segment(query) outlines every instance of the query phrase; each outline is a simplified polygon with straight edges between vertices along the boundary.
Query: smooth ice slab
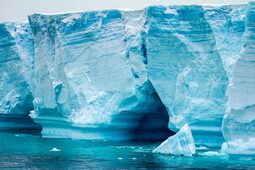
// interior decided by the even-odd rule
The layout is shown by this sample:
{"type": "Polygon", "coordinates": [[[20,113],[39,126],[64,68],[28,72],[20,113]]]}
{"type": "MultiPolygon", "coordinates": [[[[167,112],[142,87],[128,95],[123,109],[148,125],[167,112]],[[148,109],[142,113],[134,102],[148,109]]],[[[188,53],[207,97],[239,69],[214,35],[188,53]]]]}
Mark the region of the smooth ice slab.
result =
{"type": "Polygon", "coordinates": [[[158,153],[167,154],[178,155],[191,156],[196,153],[196,149],[193,137],[189,126],[187,125],[189,124],[185,124],[180,130],[179,132],[174,135],[170,137],[162,143],[157,148],[153,150],[154,153],[158,153]]]}

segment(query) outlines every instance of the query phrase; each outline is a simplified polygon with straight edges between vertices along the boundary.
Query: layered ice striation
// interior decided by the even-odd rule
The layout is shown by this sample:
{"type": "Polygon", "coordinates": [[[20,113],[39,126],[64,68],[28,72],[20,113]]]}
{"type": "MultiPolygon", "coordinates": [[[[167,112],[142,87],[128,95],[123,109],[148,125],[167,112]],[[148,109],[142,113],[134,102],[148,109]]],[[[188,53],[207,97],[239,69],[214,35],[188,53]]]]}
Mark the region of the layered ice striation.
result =
{"type": "Polygon", "coordinates": [[[245,21],[246,5],[227,5],[225,6],[206,6],[204,7],[205,13],[205,17],[208,22],[213,30],[213,34],[215,38],[216,42],[216,47],[221,57],[223,64],[224,67],[229,77],[230,75],[231,77],[231,73],[233,65],[239,57],[238,53],[241,49],[243,45],[243,36],[245,28],[245,21]]]}
{"type": "Polygon", "coordinates": [[[227,109],[224,118],[222,128],[225,139],[227,143],[223,145],[223,150],[228,153],[233,154],[255,154],[255,149],[254,145],[255,137],[255,93],[254,89],[255,79],[255,2],[251,2],[248,6],[246,18],[246,26],[244,38],[244,43],[243,48],[240,53],[240,57],[235,64],[233,70],[233,75],[230,82],[227,93],[228,97],[227,109]]]}
{"type": "MultiPolygon", "coordinates": [[[[46,137],[61,137],[94,139],[127,140],[135,138],[136,130],[140,125],[139,120],[146,116],[155,113],[159,115],[167,113],[164,107],[147,77],[146,64],[146,60],[144,53],[143,27],[145,20],[144,11],[122,12],[118,10],[111,10],[109,11],[89,12],[69,14],[51,15],[44,15],[36,14],[29,17],[29,21],[35,38],[35,61],[34,65],[35,73],[35,84],[34,101],[35,111],[31,116],[37,122],[43,126],[42,135],[46,137]]],[[[169,131],[154,133],[154,138],[161,136],[169,135],[169,131]]],[[[166,124],[168,120],[163,120],[166,124]]]]}
{"type": "Polygon", "coordinates": [[[180,130],[179,132],[178,132],[174,135],[170,137],[166,140],[159,145],[161,146],[159,146],[153,150],[153,153],[157,153],[175,155],[191,156],[196,153],[196,149],[193,137],[189,126],[187,125],[189,124],[185,124],[180,130]]]}
{"type": "Polygon", "coordinates": [[[17,24],[9,23],[0,24],[0,128],[38,128],[38,125],[36,125],[29,119],[28,115],[31,110],[33,110],[33,96],[32,96],[30,83],[26,80],[32,80],[33,68],[33,39],[30,28],[29,24],[15,23],[17,24]]]}
{"type": "MultiPolygon", "coordinates": [[[[43,137],[57,137],[91,139],[126,140],[136,139],[157,140],[163,140],[177,132],[188,124],[192,132],[196,145],[221,146],[224,140],[222,135],[221,126],[227,143],[223,145],[231,149],[230,143],[242,140],[253,141],[254,94],[252,89],[254,82],[254,68],[253,64],[254,48],[254,3],[250,3],[249,7],[244,5],[206,6],[154,6],[138,11],[129,11],[111,10],[49,15],[35,14],[29,17],[29,24],[1,24],[0,37],[0,113],[26,115],[31,112],[30,116],[43,127],[42,133],[43,137]],[[222,127],[223,116],[226,111],[226,113],[222,127]],[[227,86],[229,91],[226,97],[227,86]]],[[[185,140],[187,133],[181,133],[185,140]]],[[[176,139],[177,135],[170,139],[176,139]]]]}
{"type": "Polygon", "coordinates": [[[149,7],[148,14],[147,29],[148,27],[147,42],[148,76],[154,87],[168,111],[169,115],[169,128],[177,132],[187,122],[191,127],[196,144],[203,144],[211,146],[219,145],[223,140],[221,132],[221,124],[225,109],[225,105],[226,101],[225,92],[228,82],[228,78],[223,66],[220,54],[216,44],[216,39],[212,28],[206,17],[204,8],[200,6],[175,6],[171,7],[149,7]]]}

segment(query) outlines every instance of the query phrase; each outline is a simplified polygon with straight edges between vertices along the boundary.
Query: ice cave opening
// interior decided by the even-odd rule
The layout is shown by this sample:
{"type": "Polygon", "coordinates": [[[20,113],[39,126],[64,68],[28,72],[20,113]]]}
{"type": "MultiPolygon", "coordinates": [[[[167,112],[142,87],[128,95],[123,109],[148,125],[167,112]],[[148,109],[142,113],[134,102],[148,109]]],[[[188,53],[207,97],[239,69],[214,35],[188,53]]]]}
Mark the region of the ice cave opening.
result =
{"type": "Polygon", "coordinates": [[[154,102],[153,102],[149,104],[143,104],[139,106],[138,107],[138,111],[127,111],[120,113],[115,117],[114,116],[112,124],[113,126],[109,128],[112,129],[116,129],[113,131],[122,131],[118,134],[122,134],[119,137],[120,140],[122,135],[123,135],[125,140],[138,141],[154,142],[158,141],[162,141],[175,134],[175,132],[171,131],[168,127],[169,120],[169,116],[166,108],[160,99],[156,92],[151,93],[153,94],[149,94],[154,96],[154,102]],[[148,112],[143,112],[145,110],[148,112]]]}
{"type": "Polygon", "coordinates": [[[135,136],[134,140],[137,141],[162,141],[175,134],[175,132],[171,131],[168,127],[169,117],[168,113],[164,105],[162,104],[158,111],[150,113],[145,114],[140,120],[139,118],[139,124],[135,130],[134,128],[134,136],[135,136]]]}

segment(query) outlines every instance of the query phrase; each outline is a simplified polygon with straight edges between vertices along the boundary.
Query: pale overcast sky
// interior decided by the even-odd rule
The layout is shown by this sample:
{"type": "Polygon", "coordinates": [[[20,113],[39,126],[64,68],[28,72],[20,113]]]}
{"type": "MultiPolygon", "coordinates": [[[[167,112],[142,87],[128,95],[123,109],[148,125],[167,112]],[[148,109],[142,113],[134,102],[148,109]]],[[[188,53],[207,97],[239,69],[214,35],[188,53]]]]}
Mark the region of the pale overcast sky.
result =
{"type": "Polygon", "coordinates": [[[60,13],[76,11],[89,11],[93,10],[114,9],[141,9],[148,6],[153,5],[166,5],[193,4],[237,4],[246,3],[250,0],[0,0],[0,22],[26,21],[28,15],[35,13],[60,13]]]}

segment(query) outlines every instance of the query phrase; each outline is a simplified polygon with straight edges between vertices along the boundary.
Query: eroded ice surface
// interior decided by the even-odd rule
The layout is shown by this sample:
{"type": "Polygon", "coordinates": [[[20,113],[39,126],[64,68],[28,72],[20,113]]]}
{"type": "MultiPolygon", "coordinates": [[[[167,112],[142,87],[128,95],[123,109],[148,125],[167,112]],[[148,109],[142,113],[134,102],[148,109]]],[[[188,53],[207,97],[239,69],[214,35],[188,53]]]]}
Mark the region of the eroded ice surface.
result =
{"type": "Polygon", "coordinates": [[[35,87],[34,98],[35,112],[32,116],[34,120],[43,126],[42,134],[47,137],[63,137],[97,139],[129,139],[133,138],[132,134],[134,129],[139,126],[139,120],[148,113],[159,112],[163,106],[154,89],[147,77],[146,66],[146,59],[144,55],[143,40],[142,34],[145,20],[144,15],[144,11],[124,12],[117,10],[111,10],[109,11],[88,12],[73,14],[62,14],[53,16],[36,14],[29,17],[30,24],[32,28],[35,39],[35,87]]]}
{"type": "Polygon", "coordinates": [[[213,29],[213,34],[216,41],[216,47],[221,58],[225,69],[228,75],[231,76],[232,69],[233,65],[239,57],[238,53],[241,49],[243,45],[243,36],[245,28],[245,21],[246,5],[228,5],[224,6],[209,6],[203,7],[205,11],[205,17],[209,24],[210,24],[212,31],[213,29]]]}
{"type": "Polygon", "coordinates": [[[33,84],[33,52],[34,48],[33,43],[33,38],[31,30],[29,24],[19,23],[5,23],[0,25],[0,129],[12,129],[23,128],[28,129],[41,128],[33,122],[28,116],[29,112],[33,109],[33,98],[31,89],[33,84]]]}
{"type": "Polygon", "coordinates": [[[200,6],[175,6],[171,7],[150,7],[148,10],[148,24],[147,47],[148,69],[148,76],[162,101],[167,108],[169,115],[169,128],[176,131],[182,127],[186,123],[190,124],[196,144],[205,144],[211,146],[219,145],[223,140],[221,132],[221,124],[225,109],[226,98],[225,93],[228,82],[228,78],[223,66],[220,54],[216,46],[216,41],[213,30],[205,15],[205,10],[200,6]]]}
{"type": "Polygon", "coordinates": [[[254,135],[254,72],[254,2],[248,6],[246,27],[245,20],[246,5],[206,6],[173,6],[169,7],[155,6],[138,11],[125,11],[115,10],[49,15],[35,14],[29,17],[30,28],[27,24],[1,24],[0,41],[0,112],[4,113],[27,114],[31,112],[31,117],[43,127],[42,136],[47,137],[60,137],[90,139],[127,140],[139,138],[162,140],[171,135],[167,129],[167,123],[170,130],[177,132],[188,122],[197,146],[220,146],[224,142],[221,129],[223,116],[226,111],[223,127],[224,136],[230,149],[230,141],[249,141],[254,135]],[[227,86],[229,86],[228,97],[226,95],[227,86]],[[243,45],[243,51],[238,54],[243,45]]]}
{"type": "Polygon", "coordinates": [[[246,26],[244,40],[244,45],[242,50],[240,53],[240,57],[235,64],[233,70],[233,76],[230,82],[227,95],[228,95],[227,111],[224,117],[222,128],[225,139],[227,143],[223,146],[229,145],[223,148],[224,151],[226,147],[228,153],[239,154],[255,154],[254,142],[255,136],[255,93],[254,89],[255,79],[255,2],[251,2],[248,6],[246,17],[246,26]]]}
{"type": "Polygon", "coordinates": [[[0,114],[28,114],[33,107],[32,103],[33,99],[26,76],[28,74],[33,72],[29,69],[33,64],[26,61],[32,59],[32,52],[28,49],[33,49],[33,44],[31,40],[32,37],[29,25],[27,24],[17,24],[8,23],[4,24],[0,24],[0,114]],[[25,43],[29,48],[23,48],[25,43]],[[25,36],[27,38],[21,38],[25,36]]]}
{"type": "Polygon", "coordinates": [[[189,126],[187,125],[189,124],[185,124],[180,130],[179,132],[178,132],[174,135],[170,137],[162,143],[158,147],[153,150],[154,153],[158,153],[167,154],[178,155],[191,156],[196,153],[196,149],[193,137],[189,126]]]}

